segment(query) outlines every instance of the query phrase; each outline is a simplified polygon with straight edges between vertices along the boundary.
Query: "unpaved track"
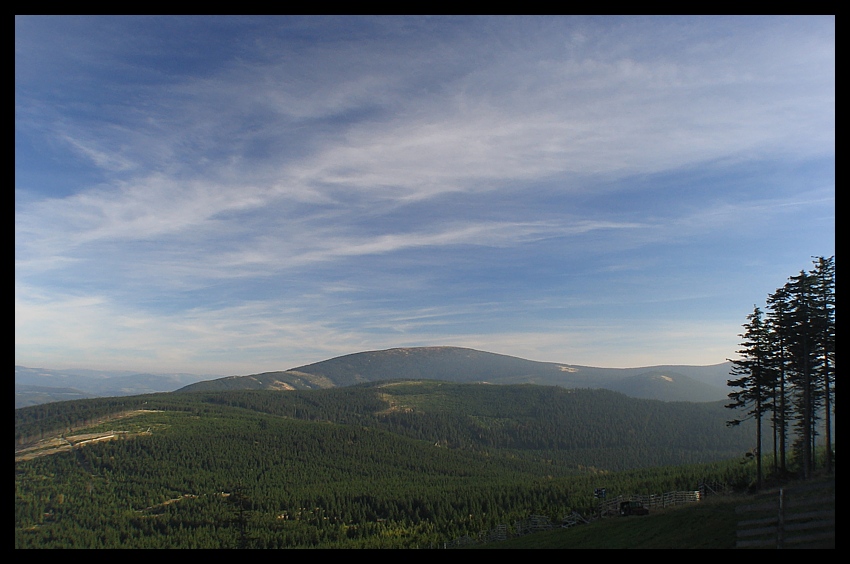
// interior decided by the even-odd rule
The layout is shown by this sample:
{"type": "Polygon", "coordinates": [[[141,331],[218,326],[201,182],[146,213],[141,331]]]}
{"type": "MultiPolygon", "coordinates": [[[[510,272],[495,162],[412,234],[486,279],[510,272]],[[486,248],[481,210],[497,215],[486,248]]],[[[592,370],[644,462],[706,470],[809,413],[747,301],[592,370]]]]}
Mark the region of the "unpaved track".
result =
{"type": "MultiPolygon", "coordinates": [[[[16,447],[15,454],[15,461],[17,462],[66,451],[86,445],[107,440],[112,440],[122,437],[128,437],[149,434],[148,432],[132,433],[125,431],[117,431],[111,430],[97,433],[91,433],[71,435],[63,433],[43,439],[35,443],[16,447]]],[[[107,422],[125,419],[147,413],[155,412],[155,410],[133,410],[118,413],[95,421],[83,427],[72,428],[71,432],[78,429],[87,428],[107,422]]]]}

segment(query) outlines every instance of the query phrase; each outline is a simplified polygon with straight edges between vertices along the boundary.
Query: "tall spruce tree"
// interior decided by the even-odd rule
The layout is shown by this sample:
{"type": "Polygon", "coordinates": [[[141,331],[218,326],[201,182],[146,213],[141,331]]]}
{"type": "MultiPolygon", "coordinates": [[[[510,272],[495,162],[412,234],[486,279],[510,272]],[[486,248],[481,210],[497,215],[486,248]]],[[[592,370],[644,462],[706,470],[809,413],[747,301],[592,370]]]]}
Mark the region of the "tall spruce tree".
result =
{"type": "Polygon", "coordinates": [[[817,353],[817,329],[814,316],[817,310],[815,295],[814,276],[802,270],[798,275],[792,276],[786,286],[789,292],[791,349],[793,361],[791,376],[794,391],[793,398],[796,414],[796,427],[798,436],[795,442],[795,454],[802,464],[802,471],[804,478],[809,478],[815,464],[814,460],[817,416],[821,389],[818,384],[820,358],[817,353]]]}
{"type": "Polygon", "coordinates": [[[816,346],[818,351],[820,374],[819,380],[822,387],[821,393],[823,406],[825,443],[826,451],[825,466],[828,472],[832,473],[833,467],[831,429],[831,411],[833,407],[835,350],[835,271],[834,258],[817,257],[814,262],[815,268],[811,273],[814,279],[814,323],[816,335],[816,346]]]}
{"type": "Polygon", "coordinates": [[[771,391],[773,387],[771,380],[771,371],[767,369],[770,349],[767,328],[763,320],[763,315],[758,306],[754,306],[753,313],[747,316],[748,322],[744,324],[744,333],[740,335],[742,338],[741,349],[737,351],[741,358],[736,360],[730,360],[733,365],[730,374],[739,378],[728,380],[727,385],[736,389],[727,395],[732,402],[725,407],[732,409],[744,408],[749,409],[744,418],[727,421],[727,425],[737,425],[752,417],[756,420],[756,440],[757,488],[761,488],[763,483],[762,460],[762,417],[773,408],[771,391]]]}
{"type": "Polygon", "coordinates": [[[790,391],[789,374],[790,366],[792,361],[789,346],[789,336],[790,318],[787,288],[783,287],[778,289],[768,297],[767,302],[766,323],[771,352],[769,365],[773,375],[772,379],[773,385],[772,392],[773,400],[772,421],[774,440],[774,469],[784,475],[787,470],[787,450],[789,425],[793,418],[792,406],[789,397],[790,391]]]}

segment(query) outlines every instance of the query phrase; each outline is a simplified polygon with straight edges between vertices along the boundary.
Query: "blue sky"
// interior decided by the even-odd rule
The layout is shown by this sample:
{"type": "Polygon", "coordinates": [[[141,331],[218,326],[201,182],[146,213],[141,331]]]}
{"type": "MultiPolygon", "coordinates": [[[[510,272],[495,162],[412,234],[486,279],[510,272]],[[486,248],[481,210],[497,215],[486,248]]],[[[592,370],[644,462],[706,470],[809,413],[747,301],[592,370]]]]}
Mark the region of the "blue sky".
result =
{"type": "Polygon", "coordinates": [[[30,367],[116,369],[229,375],[281,370],[354,352],[404,346],[455,345],[545,361],[604,367],[718,363],[735,356],[745,316],[791,276],[812,266],[811,257],[835,255],[835,17],[15,17],[15,362],[30,367]]]}

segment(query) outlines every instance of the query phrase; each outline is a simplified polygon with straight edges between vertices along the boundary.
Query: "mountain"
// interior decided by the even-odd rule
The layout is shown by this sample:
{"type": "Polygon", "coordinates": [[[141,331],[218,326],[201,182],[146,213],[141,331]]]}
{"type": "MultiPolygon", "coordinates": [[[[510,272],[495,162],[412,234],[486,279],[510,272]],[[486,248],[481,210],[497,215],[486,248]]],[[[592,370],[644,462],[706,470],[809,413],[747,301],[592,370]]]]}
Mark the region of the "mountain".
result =
{"type": "Polygon", "coordinates": [[[494,384],[528,384],[553,385],[568,388],[599,388],[618,391],[634,397],[672,401],[708,402],[726,399],[725,379],[717,386],[723,375],[728,378],[729,362],[713,366],[663,366],[621,369],[600,368],[536,361],[460,347],[415,347],[363,352],[346,355],[284,371],[242,376],[234,376],[191,384],[176,391],[216,391],[240,389],[311,389],[341,387],[374,381],[429,379],[461,383],[484,382],[494,384]]]}
{"type": "Polygon", "coordinates": [[[15,366],[15,384],[16,408],[43,403],[90,397],[103,397],[137,395],[141,394],[173,391],[188,384],[209,378],[209,376],[180,373],[170,374],[160,374],[140,373],[129,371],[105,371],[78,369],[58,370],[15,366]]]}

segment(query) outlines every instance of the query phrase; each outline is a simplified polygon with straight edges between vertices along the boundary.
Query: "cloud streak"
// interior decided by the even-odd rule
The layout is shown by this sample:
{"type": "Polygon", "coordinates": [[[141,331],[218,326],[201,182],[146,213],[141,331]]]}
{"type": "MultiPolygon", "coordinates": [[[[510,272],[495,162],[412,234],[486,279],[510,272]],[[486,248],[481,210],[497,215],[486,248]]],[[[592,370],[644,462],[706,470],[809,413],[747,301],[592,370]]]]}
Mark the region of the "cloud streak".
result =
{"type": "MultiPolygon", "coordinates": [[[[834,179],[834,18],[461,18],[20,18],[16,19],[16,286],[16,316],[33,336],[51,308],[69,317],[115,327],[111,317],[144,320],[122,329],[164,364],[230,350],[225,341],[244,343],[239,330],[281,350],[339,350],[304,344],[319,339],[374,349],[390,343],[459,340],[468,332],[471,342],[507,343],[520,312],[486,315],[500,299],[524,304],[535,293],[575,316],[568,303],[597,303],[602,288],[633,287],[637,304],[653,300],[652,276],[700,286],[707,277],[724,276],[743,260],[729,245],[737,238],[742,249],[774,236],[776,248],[764,248],[777,270],[816,253],[830,254],[834,179]],[[444,307],[487,318],[491,331],[429,333],[424,325],[376,325],[317,306],[323,301],[346,304],[366,319],[382,296],[397,319],[407,318],[404,302],[417,311],[440,310],[439,296],[452,302],[444,307]],[[778,233],[790,214],[820,216],[822,225],[793,240],[778,233]],[[314,339],[284,320],[288,312],[309,310],[314,339]],[[150,334],[158,323],[173,328],[174,353],[150,334]],[[180,316],[191,322],[180,346],[180,316]],[[347,318],[344,331],[335,329],[337,317],[347,318]],[[680,275],[677,263],[694,270],[680,275]]],[[[68,355],[111,338],[80,326],[75,334],[43,332],[68,355]]],[[[37,346],[20,343],[27,362],[37,362],[37,346]]],[[[562,342],[529,328],[542,342],[562,342]]]]}

